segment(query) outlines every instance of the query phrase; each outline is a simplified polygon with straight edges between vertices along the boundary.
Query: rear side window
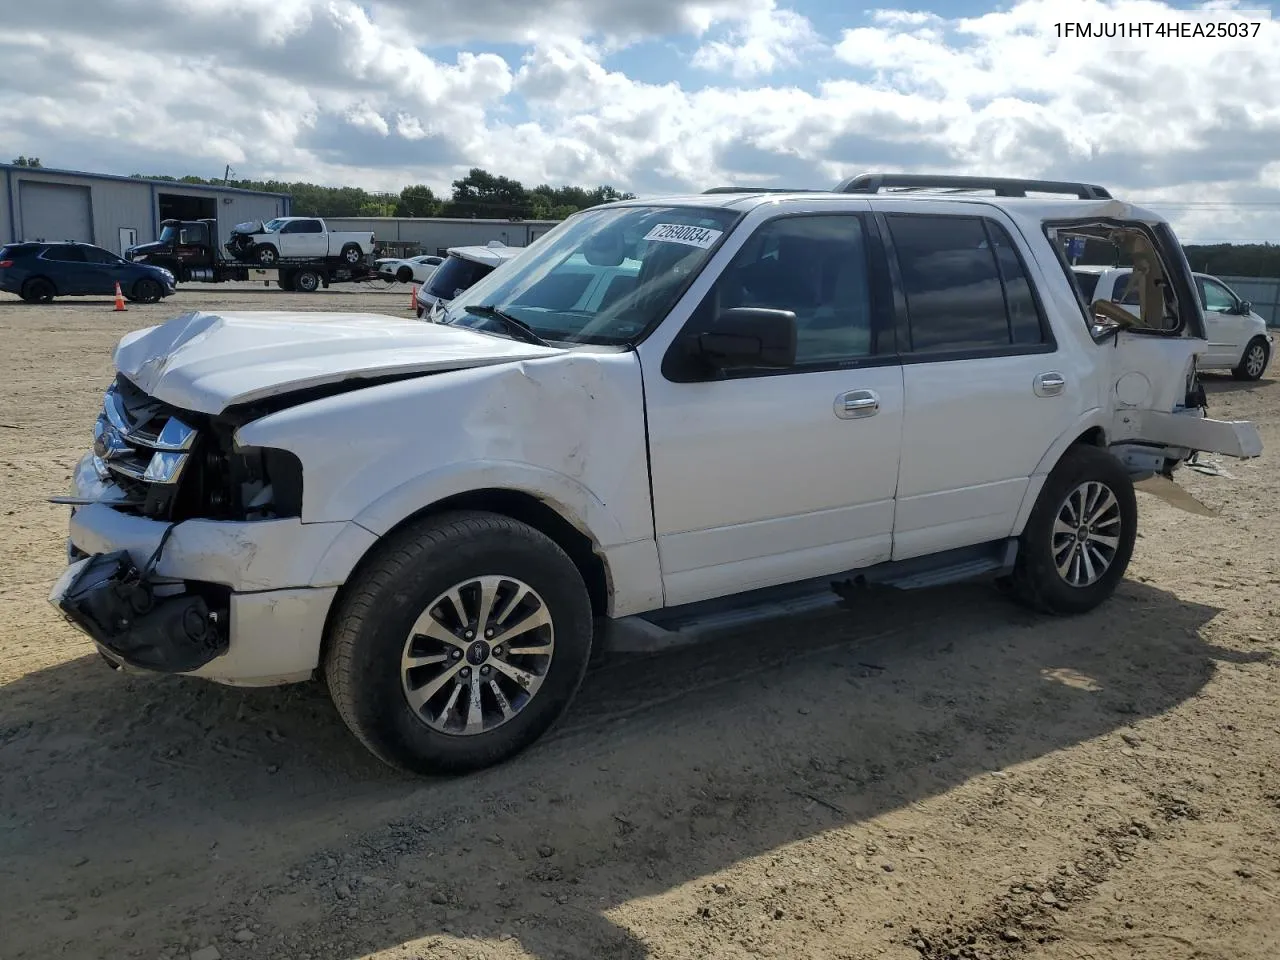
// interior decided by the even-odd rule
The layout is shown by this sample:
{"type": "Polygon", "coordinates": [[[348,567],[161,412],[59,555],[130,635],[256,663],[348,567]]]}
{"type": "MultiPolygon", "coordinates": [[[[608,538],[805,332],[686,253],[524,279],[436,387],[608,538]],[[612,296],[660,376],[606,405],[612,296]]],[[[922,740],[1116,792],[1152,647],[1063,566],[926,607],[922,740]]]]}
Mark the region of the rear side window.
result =
{"type": "Polygon", "coordinates": [[[1044,343],[1042,317],[1022,262],[1008,234],[999,224],[976,217],[888,215],[887,220],[899,267],[906,300],[911,351],[918,353],[946,353],[1044,343]]]}
{"type": "Polygon", "coordinates": [[[492,267],[459,257],[449,256],[435,272],[429,282],[427,293],[445,300],[452,300],[457,294],[473,285],[492,271],[492,267]]]}
{"type": "Polygon", "coordinates": [[[72,245],[54,245],[49,247],[43,255],[43,259],[61,262],[85,262],[85,255],[80,247],[72,245]]]}

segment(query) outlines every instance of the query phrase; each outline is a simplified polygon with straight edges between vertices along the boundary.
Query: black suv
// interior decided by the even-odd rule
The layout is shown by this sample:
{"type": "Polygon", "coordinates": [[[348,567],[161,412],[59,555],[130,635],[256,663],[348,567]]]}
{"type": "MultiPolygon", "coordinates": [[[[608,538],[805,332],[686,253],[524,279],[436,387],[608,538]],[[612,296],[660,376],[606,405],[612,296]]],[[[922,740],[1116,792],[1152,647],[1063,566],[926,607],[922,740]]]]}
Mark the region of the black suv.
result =
{"type": "Polygon", "coordinates": [[[60,242],[27,241],[0,246],[0,290],[16,294],[29,303],[50,303],[57,296],[94,295],[113,295],[117,282],[128,300],[144,303],[155,303],[176,292],[176,283],[172,272],[160,267],[127,261],[106,249],[82,242],[60,242]]]}

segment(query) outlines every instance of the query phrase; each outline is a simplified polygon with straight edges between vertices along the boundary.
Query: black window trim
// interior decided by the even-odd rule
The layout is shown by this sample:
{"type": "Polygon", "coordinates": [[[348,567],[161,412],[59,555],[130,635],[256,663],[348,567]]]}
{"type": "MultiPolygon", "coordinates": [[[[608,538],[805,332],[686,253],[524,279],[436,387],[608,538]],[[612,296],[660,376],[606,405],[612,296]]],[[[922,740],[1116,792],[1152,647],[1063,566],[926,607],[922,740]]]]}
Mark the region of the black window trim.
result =
{"type": "MultiPolygon", "coordinates": [[[[853,217],[859,219],[864,235],[871,303],[872,335],[877,351],[867,356],[842,360],[798,364],[785,368],[744,368],[707,373],[690,370],[685,349],[685,336],[706,296],[710,295],[720,277],[716,279],[694,308],[664,352],[660,372],[669,383],[701,383],[865,369],[899,365],[896,322],[892,306],[896,293],[884,269],[886,254],[880,228],[872,212],[860,207],[838,210],[781,211],[763,220],[746,236],[748,241],[767,226],[785,219],[829,217],[853,217]],[[887,336],[888,344],[876,343],[877,326],[881,337],[887,336]]],[[[711,261],[709,256],[702,269],[711,261]]]]}
{"type": "Polygon", "coordinates": [[[895,294],[896,326],[899,344],[908,347],[899,351],[901,364],[937,363],[954,361],[1051,354],[1058,351],[1059,345],[1035,282],[1012,231],[990,215],[909,211],[876,211],[895,294]],[[1036,310],[1043,341],[1037,344],[1013,344],[974,348],[916,352],[912,345],[905,288],[897,254],[887,217],[978,220],[984,231],[1000,282],[1006,311],[1006,323],[1011,325],[1005,281],[986,221],[994,223],[1004,231],[1027,280],[1036,310]]]}

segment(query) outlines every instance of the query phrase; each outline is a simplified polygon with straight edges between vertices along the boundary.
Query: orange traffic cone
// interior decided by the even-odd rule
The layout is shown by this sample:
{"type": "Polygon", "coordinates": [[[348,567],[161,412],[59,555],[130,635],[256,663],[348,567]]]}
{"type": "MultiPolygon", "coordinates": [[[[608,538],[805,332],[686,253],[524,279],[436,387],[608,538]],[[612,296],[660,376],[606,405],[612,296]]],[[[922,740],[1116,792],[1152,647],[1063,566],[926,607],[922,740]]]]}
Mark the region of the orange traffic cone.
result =
{"type": "Polygon", "coordinates": [[[411,285],[411,297],[409,307],[410,311],[416,311],[417,303],[416,298],[418,289],[417,285],[411,285]]]}
{"type": "Polygon", "coordinates": [[[120,283],[117,281],[115,285],[115,297],[114,312],[124,312],[127,310],[121,288],[120,283]]]}

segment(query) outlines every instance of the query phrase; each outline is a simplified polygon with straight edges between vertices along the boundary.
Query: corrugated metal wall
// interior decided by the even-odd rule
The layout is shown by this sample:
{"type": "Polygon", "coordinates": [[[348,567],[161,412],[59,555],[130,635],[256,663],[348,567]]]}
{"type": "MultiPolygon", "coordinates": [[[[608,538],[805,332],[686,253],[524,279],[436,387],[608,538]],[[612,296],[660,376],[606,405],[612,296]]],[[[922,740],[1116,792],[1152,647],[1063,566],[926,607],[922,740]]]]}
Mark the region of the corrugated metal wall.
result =
{"type": "Polygon", "coordinates": [[[1223,276],[1219,278],[1235,291],[1242,299],[1251,301],[1253,311],[1265,319],[1269,327],[1280,327],[1280,278],[1254,278],[1223,276]]]}
{"type": "Polygon", "coordinates": [[[8,200],[4,204],[7,213],[12,210],[13,219],[4,234],[4,238],[35,239],[51,226],[41,222],[37,208],[23,212],[21,183],[47,183],[86,187],[90,189],[93,243],[120,254],[120,228],[136,229],[138,243],[154,239],[150,186],[146,183],[133,183],[117,180],[107,181],[29,170],[18,171],[10,169],[7,173],[9,181],[8,200]]]}
{"type": "Polygon", "coordinates": [[[495,239],[509,246],[526,246],[556,225],[556,221],[525,221],[430,218],[326,218],[326,222],[332,231],[372,231],[378,243],[406,243],[417,244],[423,253],[434,254],[449,247],[486,244],[495,239]]]}

